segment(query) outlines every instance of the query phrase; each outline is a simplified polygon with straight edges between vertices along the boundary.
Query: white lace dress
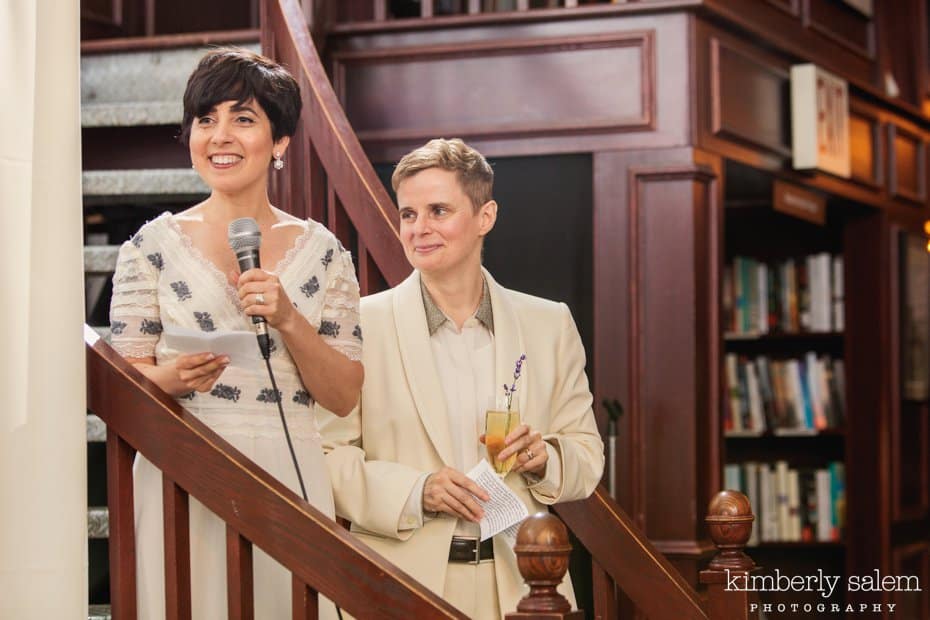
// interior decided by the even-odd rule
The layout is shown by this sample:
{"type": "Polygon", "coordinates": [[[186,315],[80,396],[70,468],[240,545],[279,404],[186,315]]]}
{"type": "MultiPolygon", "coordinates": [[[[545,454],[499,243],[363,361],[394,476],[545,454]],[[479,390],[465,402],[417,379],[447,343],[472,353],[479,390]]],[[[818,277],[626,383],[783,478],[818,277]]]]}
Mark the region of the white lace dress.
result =
{"type": "MultiPolygon", "coordinates": [[[[166,364],[179,355],[161,339],[162,326],[168,324],[203,330],[252,330],[250,318],[241,312],[236,292],[223,274],[192,245],[171,214],[167,212],[146,224],[121,247],[115,275],[111,311],[112,345],[126,358],[154,356],[158,364],[166,364]]],[[[272,329],[272,365],[280,393],[274,394],[266,375],[229,366],[208,393],[193,393],[177,400],[236,448],[299,494],[299,486],[276,407],[276,398],[280,396],[310,501],[315,507],[332,517],[334,513],[331,487],[312,410],[315,402],[304,386],[279,333],[272,329]]],[[[359,324],[359,290],[350,255],[327,229],[310,219],[294,245],[274,270],[292,302],[330,345],[355,361],[361,358],[361,334],[359,324]]],[[[165,617],[162,499],[162,473],[139,455],[134,466],[138,607],[140,619],[165,617]]],[[[190,501],[190,526],[192,613],[197,620],[227,618],[225,543],[225,524],[192,497],[190,501]]],[[[255,617],[263,619],[291,619],[291,574],[254,546],[254,571],[255,617]]],[[[321,599],[321,617],[334,616],[331,605],[321,599]]]]}

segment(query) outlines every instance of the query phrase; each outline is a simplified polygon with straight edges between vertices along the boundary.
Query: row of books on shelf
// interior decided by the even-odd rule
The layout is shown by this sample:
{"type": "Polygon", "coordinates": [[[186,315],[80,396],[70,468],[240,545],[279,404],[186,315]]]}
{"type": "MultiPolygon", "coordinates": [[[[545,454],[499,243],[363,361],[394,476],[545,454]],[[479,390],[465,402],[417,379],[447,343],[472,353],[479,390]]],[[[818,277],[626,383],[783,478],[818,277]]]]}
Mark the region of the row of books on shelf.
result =
{"type": "Polygon", "coordinates": [[[823,252],[800,258],[768,263],[737,255],[724,269],[723,293],[724,325],[727,332],[737,335],[753,335],[775,333],[824,332],[844,330],[843,256],[823,252]]]}
{"type": "Polygon", "coordinates": [[[755,517],[749,545],[774,542],[840,542],[845,525],[845,474],[843,462],[835,461],[822,468],[791,468],[786,461],[779,460],[772,464],[753,462],[724,465],[724,480],[726,488],[742,492],[749,498],[755,517]]]}
{"type": "Polygon", "coordinates": [[[843,426],[845,417],[845,372],[843,360],[808,352],[802,358],[775,359],[762,355],[753,358],[733,353],[725,355],[727,394],[724,404],[724,430],[727,435],[757,435],[767,432],[778,434],[810,434],[843,426]]]}

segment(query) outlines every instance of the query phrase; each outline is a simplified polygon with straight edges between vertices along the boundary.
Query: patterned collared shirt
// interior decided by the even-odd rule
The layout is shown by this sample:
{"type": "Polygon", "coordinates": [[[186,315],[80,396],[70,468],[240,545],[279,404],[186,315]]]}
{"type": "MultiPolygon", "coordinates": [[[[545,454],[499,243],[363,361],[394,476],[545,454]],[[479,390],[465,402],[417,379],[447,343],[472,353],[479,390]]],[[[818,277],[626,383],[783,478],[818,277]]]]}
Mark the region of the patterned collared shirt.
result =
{"type": "MultiPolygon", "coordinates": [[[[449,319],[440,309],[431,296],[421,278],[420,283],[421,290],[427,321],[430,336],[433,336],[438,329],[449,319]]],[[[493,334],[494,330],[493,313],[487,281],[483,279],[483,287],[482,296],[474,316],[482,324],[493,334]]]]}

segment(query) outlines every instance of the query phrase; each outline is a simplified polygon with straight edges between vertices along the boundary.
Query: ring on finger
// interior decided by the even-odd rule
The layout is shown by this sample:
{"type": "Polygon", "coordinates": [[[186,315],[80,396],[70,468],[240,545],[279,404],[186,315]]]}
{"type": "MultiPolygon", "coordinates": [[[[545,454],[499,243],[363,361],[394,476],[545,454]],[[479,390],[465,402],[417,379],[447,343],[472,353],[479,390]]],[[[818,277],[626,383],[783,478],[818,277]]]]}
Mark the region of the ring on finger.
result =
{"type": "Polygon", "coordinates": [[[527,461],[531,460],[534,458],[534,454],[532,450],[530,448],[526,448],[524,451],[527,458],[527,461]]]}
{"type": "Polygon", "coordinates": [[[263,295],[263,293],[256,293],[255,298],[255,303],[259,305],[264,305],[265,303],[265,299],[263,295]]]}

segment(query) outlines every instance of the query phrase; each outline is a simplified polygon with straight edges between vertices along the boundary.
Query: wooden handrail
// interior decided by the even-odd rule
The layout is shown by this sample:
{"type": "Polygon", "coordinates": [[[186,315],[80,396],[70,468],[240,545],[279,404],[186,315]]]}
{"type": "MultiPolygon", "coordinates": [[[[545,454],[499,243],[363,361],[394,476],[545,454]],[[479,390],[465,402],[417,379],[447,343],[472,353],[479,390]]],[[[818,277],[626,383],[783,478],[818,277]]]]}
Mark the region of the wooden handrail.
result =
{"type": "Polygon", "coordinates": [[[261,38],[263,52],[289,68],[301,86],[303,105],[298,131],[288,150],[290,165],[286,167],[283,182],[273,187],[276,201],[295,215],[313,217],[326,223],[358,258],[360,266],[371,257],[386,283],[393,285],[403,280],[412,270],[399,248],[399,217],[397,209],[371,165],[347,119],[313,44],[304,13],[297,0],[262,0],[261,38]],[[334,209],[345,215],[352,230],[341,231],[325,214],[334,209]],[[350,245],[353,234],[365,243],[363,248],[350,245]],[[326,189],[319,187],[324,177],[320,170],[325,171],[326,189]]]}
{"type": "Polygon", "coordinates": [[[599,486],[590,498],[580,501],[556,504],[553,508],[598,563],[646,616],[654,620],[667,619],[704,619],[708,618],[698,595],[677,570],[634,524],[632,520],[615,502],[603,486],[599,486]]]}
{"type": "MultiPolygon", "coordinates": [[[[168,538],[179,543],[165,546],[172,559],[183,562],[188,552],[185,533],[187,494],[194,497],[227,524],[230,573],[237,573],[238,592],[230,592],[230,601],[251,605],[251,568],[247,559],[253,543],[294,574],[296,585],[307,584],[356,617],[411,618],[465,618],[457,610],[366,546],[335,522],[306,502],[234,448],[135,369],[85,325],[88,407],[106,423],[108,431],[108,496],[111,530],[111,570],[115,618],[135,618],[135,548],[133,536],[131,457],[136,449],[164,473],[168,538]]],[[[182,617],[189,604],[189,571],[182,566],[174,568],[166,585],[181,611],[169,617],[182,617]]],[[[297,586],[294,598],[301,597],[297,586]]]]}

